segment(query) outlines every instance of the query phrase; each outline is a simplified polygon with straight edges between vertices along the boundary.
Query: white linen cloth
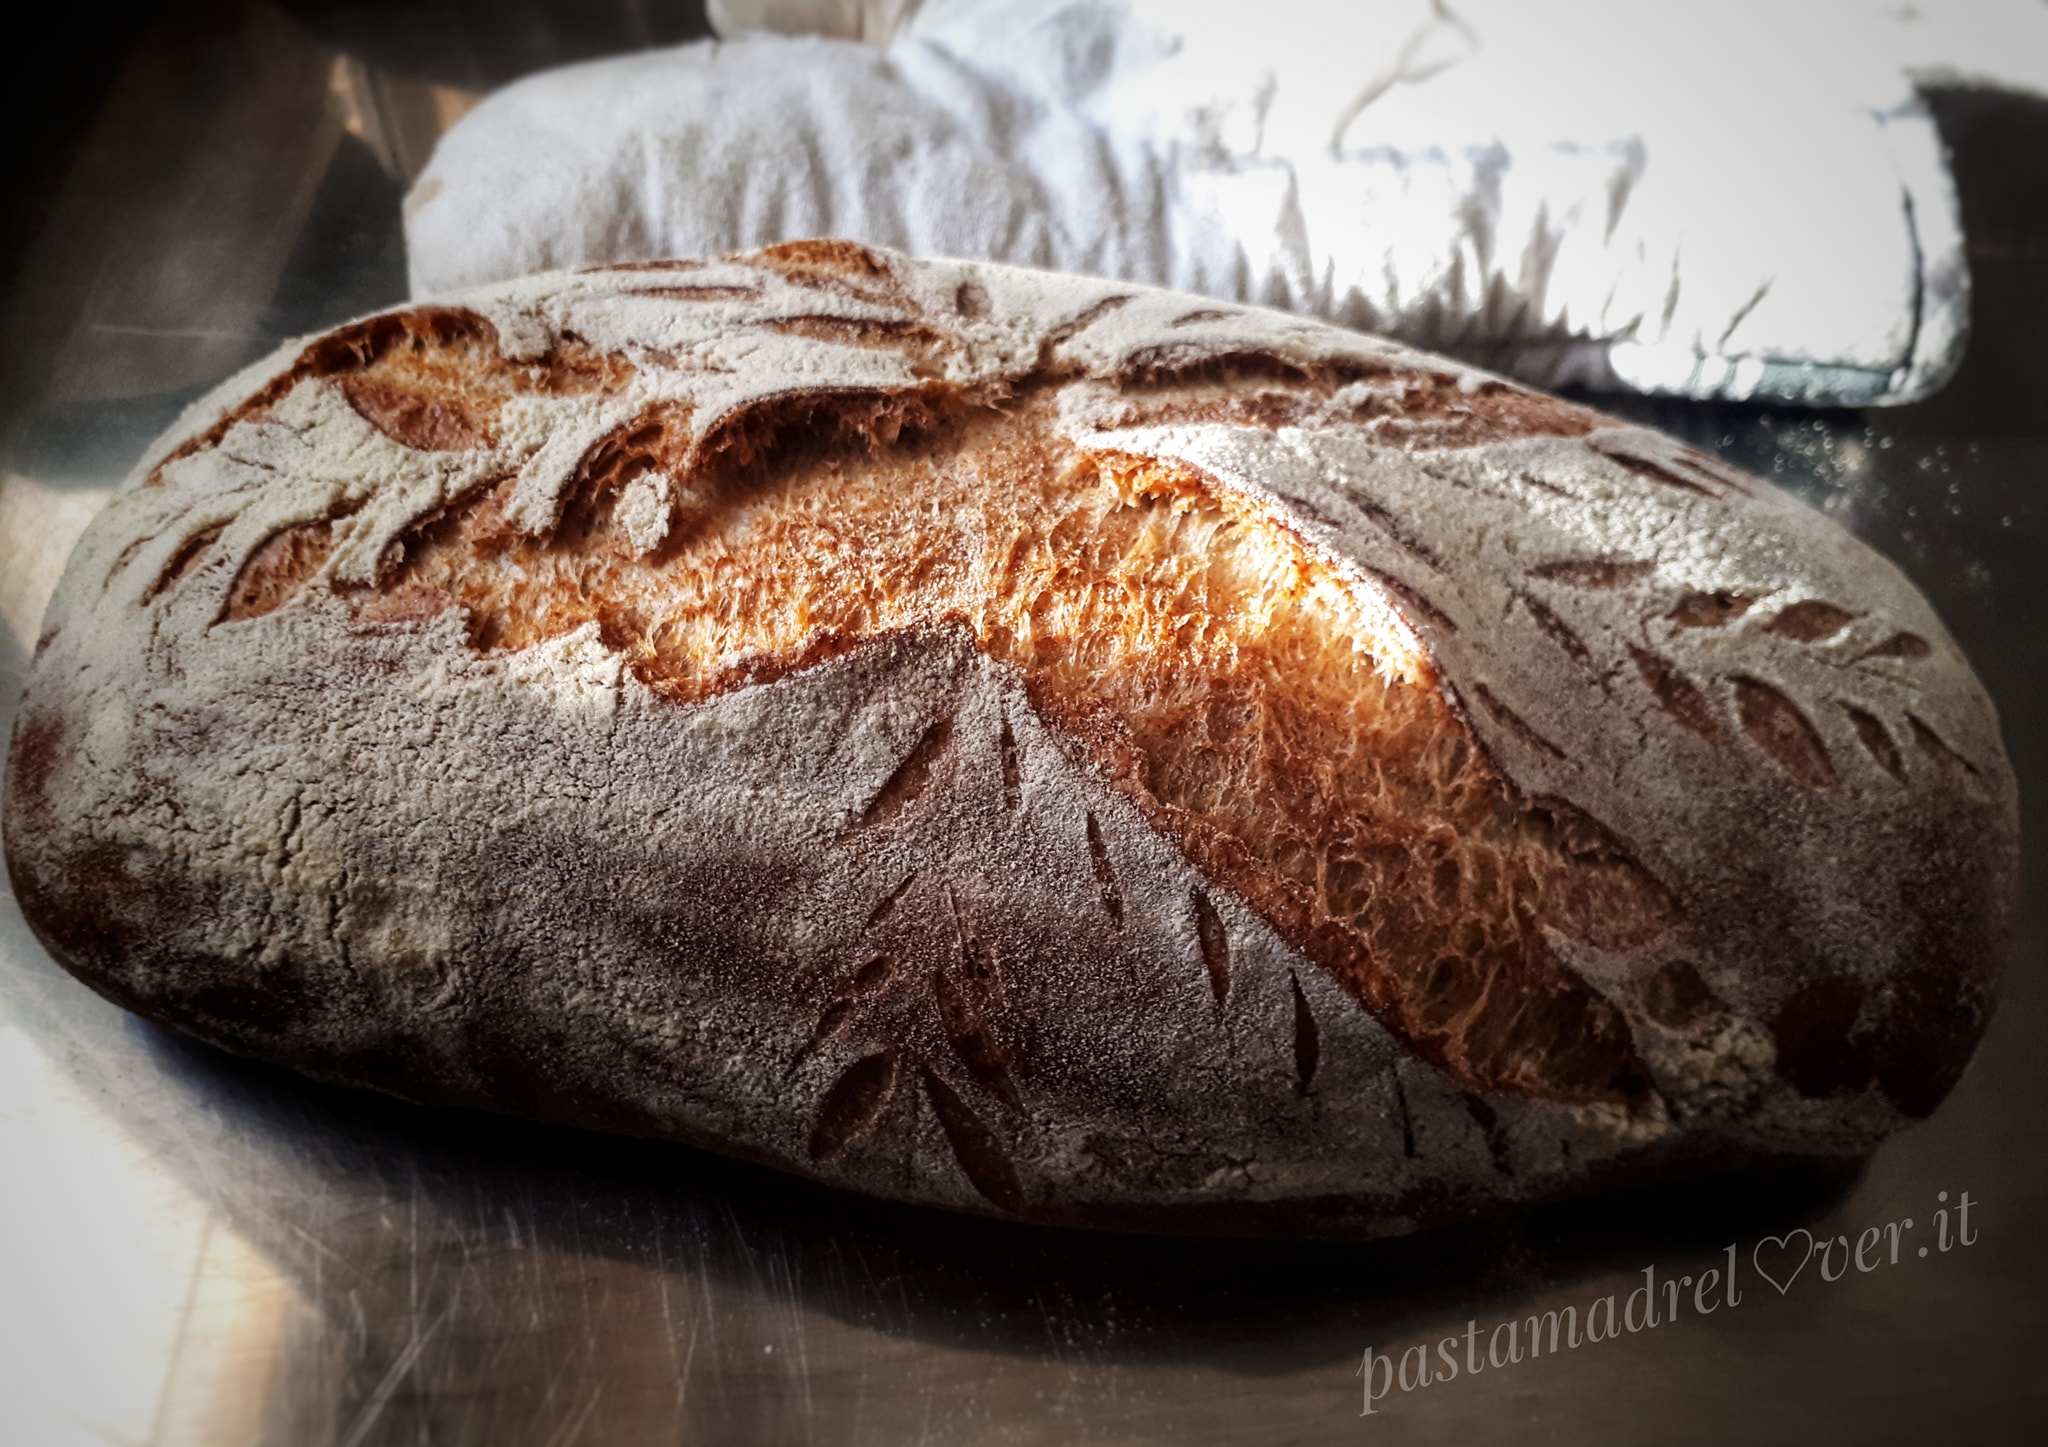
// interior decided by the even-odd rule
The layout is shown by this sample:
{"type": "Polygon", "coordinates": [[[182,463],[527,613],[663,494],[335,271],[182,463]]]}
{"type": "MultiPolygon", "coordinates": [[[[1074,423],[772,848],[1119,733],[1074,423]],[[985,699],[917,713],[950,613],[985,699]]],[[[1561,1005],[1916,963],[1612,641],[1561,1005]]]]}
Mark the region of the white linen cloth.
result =
{"type": "Polygon", "coordinates": [[[1537,383],[1861,405],[1915,399],[1940,386],[1961,358],[1969,290],[1953,191],[1934,127],[1908,73],[2037,85],[2048,68],[2048,7],[2037,0],[1957,0],[1909,11],[1866,0],[1738,0],[1646,6],[1632,0],[1268,0],[1256,6],[1165,0],[712,0],[719,40],[544,72],[489,97],[447,133],[405,203],[411,284],[420,298],[548,267],[709,254],[803,236],[842,236],[930,255],[977,257],[1104,275],[1295,310],[1450,352],[1537,383]]]}

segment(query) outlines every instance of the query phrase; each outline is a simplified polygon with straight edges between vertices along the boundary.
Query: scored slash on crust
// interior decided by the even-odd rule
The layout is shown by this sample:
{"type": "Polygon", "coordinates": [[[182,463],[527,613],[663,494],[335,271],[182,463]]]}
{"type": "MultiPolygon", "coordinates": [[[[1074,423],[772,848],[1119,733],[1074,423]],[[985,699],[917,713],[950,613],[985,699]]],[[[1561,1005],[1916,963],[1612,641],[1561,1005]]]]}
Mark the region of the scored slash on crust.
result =
{"type": "MultiPolygon", "coordinates": [[[[887,1114],[905,1071],[911,1071],[965,1177],[979,1193],[1004,1210],[1019,1210],[1024,1198],[1015,1168],[995,1132],[913,1044],[899,1042],[857,1058],[839,1072],[817,1106],[808,1146],[812,1161],[830,1162],[876,1131],[887,1114]]],[[[925,974],[926,997],[956,1064],[1010,1115],[1022,1121],[1024,1106],[1008,1055],[989,1022],[1000,1009],[1001,979],[992,950],[964,921],[953,884],[939,881],[954,928],[955,959],[951,968],[942,963],[925,974]]],[[[846,1032],[859,1002],[898,987],[902,979],[890,954],[876,953],[856,972],[846,992],[828,1003],[796,1064],[846,1032]]],[[[891,917],[916,876],[904,880],[870,912],[870,928],[891,917]]]]}

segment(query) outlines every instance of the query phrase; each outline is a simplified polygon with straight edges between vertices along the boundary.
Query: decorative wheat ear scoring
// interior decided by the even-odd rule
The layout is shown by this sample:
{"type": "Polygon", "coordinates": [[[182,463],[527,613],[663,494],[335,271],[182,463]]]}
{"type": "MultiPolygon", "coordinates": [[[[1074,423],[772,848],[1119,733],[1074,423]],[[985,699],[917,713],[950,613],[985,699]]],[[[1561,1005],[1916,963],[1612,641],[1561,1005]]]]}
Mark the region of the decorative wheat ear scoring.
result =
{"type": "Polygon", "coordinates": [[[347,1080],[704,1142],[880,1193],[1054,1220],[1264,1222],[1317,1211],[1348,1229],[1397,1230],[1457,1204],[1556,1194],[1609,1162],[1858,1149],[1947,1092],[1985,1023],[2014,854],[2013,791],[1990,705],[1925,600],[1874,553],[1760,483],[1658,436],[1387,343],[1275,315],[1103,283],[809,242],[738,258],[547,277],[354,324],[265,363],[192,411],[86,537],[51,611],[11,756],[7,857],[26,910],[59,957],[117,998],[230,1044],[347,1080]]]}

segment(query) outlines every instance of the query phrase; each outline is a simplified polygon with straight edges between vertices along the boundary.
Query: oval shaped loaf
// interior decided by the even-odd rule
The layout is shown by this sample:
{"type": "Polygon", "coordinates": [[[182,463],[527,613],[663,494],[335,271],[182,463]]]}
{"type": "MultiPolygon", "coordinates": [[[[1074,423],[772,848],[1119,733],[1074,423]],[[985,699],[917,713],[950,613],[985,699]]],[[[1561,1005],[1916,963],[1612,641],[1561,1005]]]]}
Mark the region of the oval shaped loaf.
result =
{"type": "Polygon", "coordinates": [[[1127,286],[813,242],[728,259],[544,276],[357,323],[272,357],[192,409],[85,534],[49,612],[9,755],[6,860],[23,912],[58,959],[112,999],[212,1041],[332,1080],[703,1145],[886,1197],[1046,1221],[1164,1229],[1395,1232],[1447,1216],[1685,1168],[1866,1149],[1948,1092],[1986,1023],[2016,867],[2016,797],[1991,704],[1930,607],[1893,567],[1814,511],[1669,439],[1393,344],[1280,315],[1127,286]]]}

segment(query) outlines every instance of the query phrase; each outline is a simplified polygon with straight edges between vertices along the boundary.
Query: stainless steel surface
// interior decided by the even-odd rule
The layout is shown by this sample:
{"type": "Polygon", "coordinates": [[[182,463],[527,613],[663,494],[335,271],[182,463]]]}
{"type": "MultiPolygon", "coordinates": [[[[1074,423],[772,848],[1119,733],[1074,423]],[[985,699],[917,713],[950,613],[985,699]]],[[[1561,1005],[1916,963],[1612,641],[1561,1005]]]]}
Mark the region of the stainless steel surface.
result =
{"type": "MultiPolygon", "coordinates": [[[[1637,1192],[1379,1245],[1164,1242],[1026,1231],[864,1204],[691,1152],[442,1112],[322,1088],[212,1052],[125,1017],[54,966],[8,900],[0,908],[0,1444],[762,1443],[1883,1442],[2048,1441],[2048,1067],[2043,855],[2029,850],[2024,918],[1999,1016],[1964,1082],[1931,1121],[1882,1148],[1861,1174],[1748,1177],[1637,1192]],[[1622,1313],[1653,1267],[1660,1323],[1536,1359],[1486,1365],[1496,1324],[1613,1295],[1622,1313]],[[1403,1392],[1398,1357],[1426,1343],[1430,1363],[1482,1367],[1403,1392]],[[1360,1416],[1367,1348],[1396,1357],[1372,1416],[1360,1416]],[[1803,1248],[1797,1230],[1840,1245],[1776,1289],[1803,1248]],[[1702,1281],[1735,1246],[1741,1299],[1702,1281]]],[[[198,391],[284,337],[401,298],[398,199],[436,133],[487,85],[554,59],[685,34],[688,6],[214,6],[200,23],[141,31],[83,135],[52,169],[1,297],[0,725],[10,722],[36,620],[72,538],[140,448],[198,391]]],[[[1828,415],[1635,403],[1632,409],[1791,486],[1891,553],[1934,596],[1999,698],[2037,840],[2048,749],[2042,644],[2048,587],[2048,106],[1949,96],[1939,109],[1958,154],[1979,285],[1979,337],[1956,388],[1916,410],[1828,415]]]]}

